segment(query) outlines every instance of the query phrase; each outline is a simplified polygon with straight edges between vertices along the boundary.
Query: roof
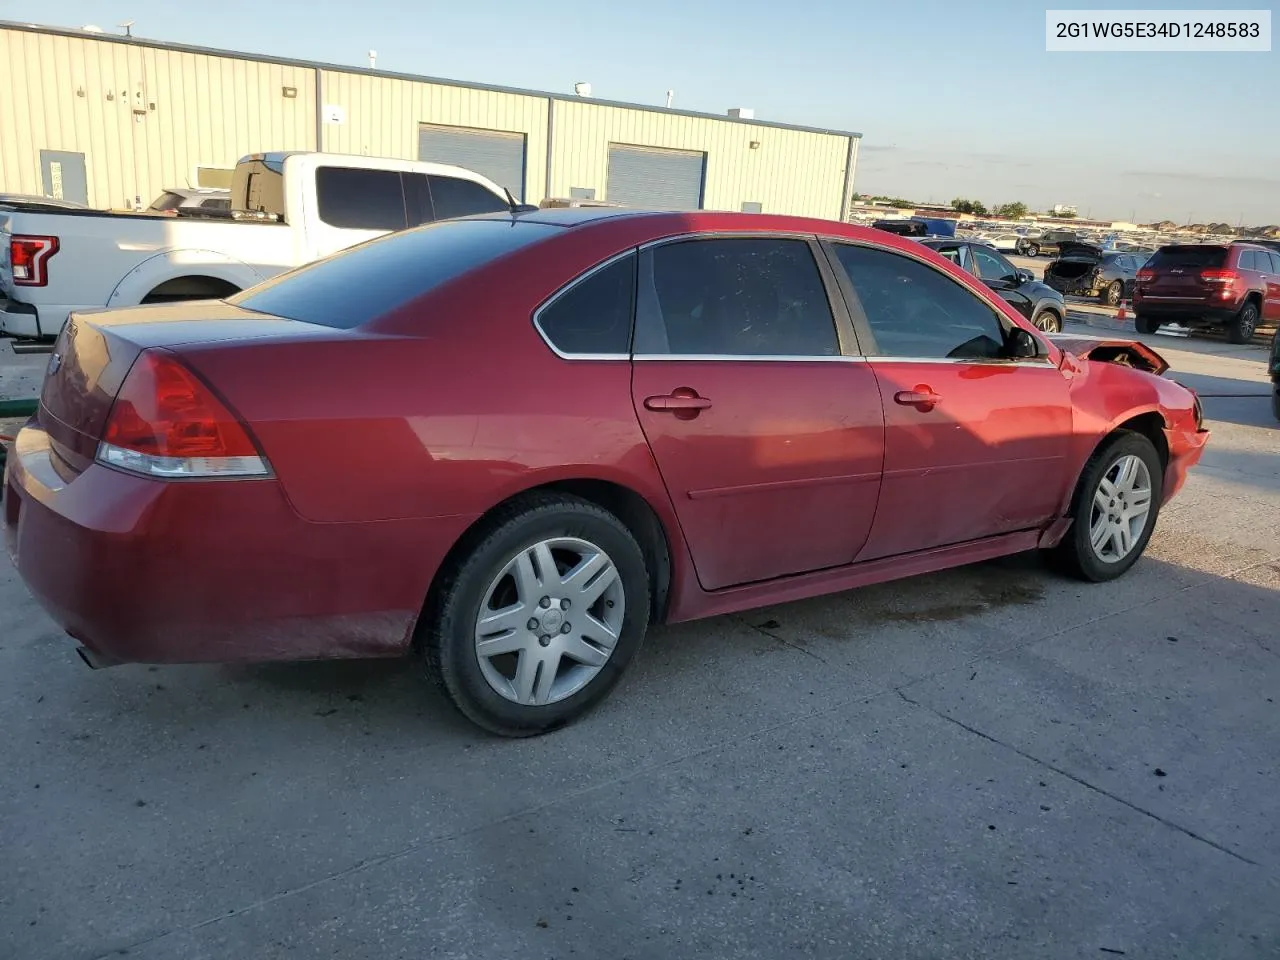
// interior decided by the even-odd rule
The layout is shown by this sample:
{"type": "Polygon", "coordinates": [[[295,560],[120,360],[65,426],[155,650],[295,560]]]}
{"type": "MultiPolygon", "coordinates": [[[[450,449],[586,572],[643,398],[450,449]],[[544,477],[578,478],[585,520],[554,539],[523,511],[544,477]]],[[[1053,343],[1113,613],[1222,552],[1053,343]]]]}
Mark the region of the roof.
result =
{"type": "Polygon", "coordinates": [[[582,102],[595,105],[720,121],[731,123],[861,139],[862,134],[858,132],[744,118],[734,116],[556,93],[537,90],[467,82],[434,77],[275,56],[168,42],[67,28],[0,20],[0,29],[60,36],[133,46],[189,53],[343,73],[542,98],[567,102],[582,102]]]}

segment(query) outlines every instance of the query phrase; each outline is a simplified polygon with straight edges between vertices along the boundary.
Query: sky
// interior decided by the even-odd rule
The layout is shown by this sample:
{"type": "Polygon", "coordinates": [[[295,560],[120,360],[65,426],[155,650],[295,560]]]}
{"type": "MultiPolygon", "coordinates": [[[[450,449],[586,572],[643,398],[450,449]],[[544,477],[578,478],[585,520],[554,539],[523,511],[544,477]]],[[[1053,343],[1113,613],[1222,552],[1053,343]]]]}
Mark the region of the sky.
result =
{"type": "MultiPolygon", "coordinates": [[[[571,93],[575,82],[591,82],[593,97],[661,106],[672,89],[675,107],[721,114],[731,107],[752,107],[758,119],[861,132],[863,136],[855,183],[857,192],[945,202],[962,195],[991,205],[1019,200],[1038,210],[1064,202],[1095,218],[1280,224],[1280,40],[1270,53],[1046,53],[1044,4],[1013,0],[877,0],[666,0],[577,2],[494,0],[418,3],[407,0],[230,0],[199,4],[174,0],[59,0],[42,22],[60,26],[96,25],[108,30],[129,19],[136,37],[367,67],[369,49],[377,50],[377,68],[457,80],[571,93]]],[[[1223,4],[1159,0],[1159,9],[1268,8],[1257,0],[1223,4]]],[[[1140,4],[1053,0],[1052,9],[1133,9],[1140,4]]],[[[19,4],[0,1],[0,18],[17,20],[19,4]]]]}

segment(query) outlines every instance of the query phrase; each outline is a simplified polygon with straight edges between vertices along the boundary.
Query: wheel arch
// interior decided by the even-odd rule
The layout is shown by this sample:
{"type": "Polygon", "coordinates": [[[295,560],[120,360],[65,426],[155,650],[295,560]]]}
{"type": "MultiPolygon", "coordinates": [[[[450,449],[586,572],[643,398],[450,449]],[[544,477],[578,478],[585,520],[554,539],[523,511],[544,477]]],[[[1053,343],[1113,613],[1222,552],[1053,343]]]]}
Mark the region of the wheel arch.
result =
{"type": "Polygon", "coordinates": [[[1147,438],[1155,448],[1161,464],[1162,476],[1168,468],[1170,460],[1170,451],[1165,431],[1167,424],[1163,415],[1158,409],[1152,408],[1135,413],[1131,411],[1101,434],[1081,462],[1074,482],[1070,488],[1069,496],[1064,515],[1073,517],[1078,504],[1081,480],[1089,463],[1101,448],[1117,435],[1126,432],[1137,433],[1147,438]]]}
{"type": "MultiPolygon", "coordinates": [[[[657,509],[642,494],[621,482],[586,476],[576,476],[545,480],[512,493],[495,503],[467,527],[446,554],[432,578],[420,617],[430,611],[442,584],[460,561],[485,534],[495,518],[523,500],[538,494],[558,493],[594,504],[614,514],[634,536],[640,546],[652,580],[650,623],[659,625],[666,620],[673,581],[673,538],[657,509]]],[[[421,631],[414,630],[415,644],[421,631]]]]}
{"type": "Polygon", "coordinates": [[[139,263],[122,278],[110,294],[106,307],[124,307],[138,305],[152,292],[168,283],[197,277],[220,282],[242,290],[266,278],[248,264],[216,251],[183,249],[160,252],[139,263]]]}

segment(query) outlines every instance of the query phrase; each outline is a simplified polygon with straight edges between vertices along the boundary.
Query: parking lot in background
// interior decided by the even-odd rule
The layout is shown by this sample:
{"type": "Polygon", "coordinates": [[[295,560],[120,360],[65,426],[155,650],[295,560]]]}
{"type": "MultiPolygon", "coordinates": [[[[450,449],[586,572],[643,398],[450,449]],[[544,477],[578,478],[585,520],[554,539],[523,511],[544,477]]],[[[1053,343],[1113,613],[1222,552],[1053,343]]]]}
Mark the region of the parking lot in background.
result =
{"type": "MultiPolygon", "coordinates": [[[[38,958],[488,957],[1078,957],[1233,958],[1280,952],[1280,768],[1280,511],[1280,428],[1271,418],[1262,347],[1153,336],[1178,379],[1201,392],[1214,437],[1185,490],[1163,513],[1146,557],[1123,579],[1096,587],[1061,579],[1027,556],[734,616],[656,630],[622,687],[585,721],[532,742],[491,739],[460,718],[409,662],[87,669],[0,558],[0,720],[6,751],[0,798],[0,956],[38,958]]],[[[4,349],[0,393],[38,382],[46,356],[14,358],[4,349]]]]}

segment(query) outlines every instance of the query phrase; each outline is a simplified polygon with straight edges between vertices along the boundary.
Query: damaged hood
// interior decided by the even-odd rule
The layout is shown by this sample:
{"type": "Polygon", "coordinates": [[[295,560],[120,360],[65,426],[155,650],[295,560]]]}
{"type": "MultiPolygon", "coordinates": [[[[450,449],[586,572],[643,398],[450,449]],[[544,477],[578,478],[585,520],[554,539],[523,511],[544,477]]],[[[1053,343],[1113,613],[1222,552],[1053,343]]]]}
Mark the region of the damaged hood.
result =
{"type": "Polygon", "coordinates": [[[1114,337],[1056,334],[1047,338],[1064,352],[1083,360],[1121,364],[1157,375],[1163,375],[1169,368],[1169,364],[1152,348],[1138,341],[1114,337]]]}

